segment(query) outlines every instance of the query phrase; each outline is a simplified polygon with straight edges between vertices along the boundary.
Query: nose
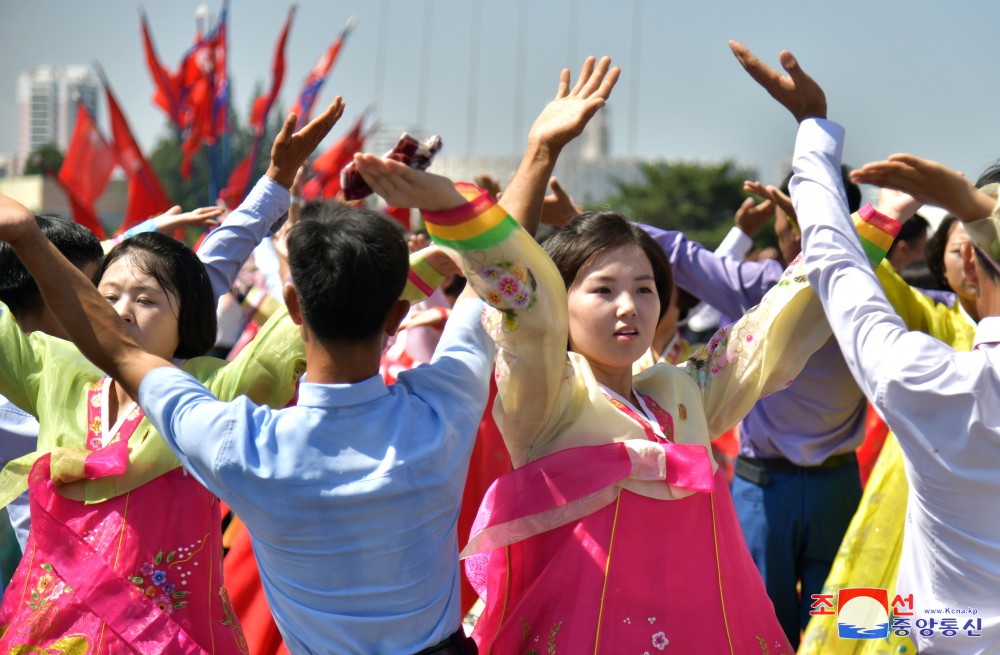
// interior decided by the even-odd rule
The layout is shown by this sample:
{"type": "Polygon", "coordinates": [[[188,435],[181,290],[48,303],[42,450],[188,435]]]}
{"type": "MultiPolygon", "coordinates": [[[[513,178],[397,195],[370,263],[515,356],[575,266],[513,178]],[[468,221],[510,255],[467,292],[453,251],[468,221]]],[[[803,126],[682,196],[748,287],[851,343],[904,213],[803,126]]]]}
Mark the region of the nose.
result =
{"type": "Polygon", "coordinates": [[[619,295],[617,305],[617,315],[620,317],[628,317],[637,315],[637,304],[631,293],[624,292],[619,295]]]}
{"type": "Polygon", "coordinates": [[[120,317],[126,324],[131,324],[135,323],[135,317],[133,311],[133,302],[123,298],[115,302],[113,306],[120,317]]]}

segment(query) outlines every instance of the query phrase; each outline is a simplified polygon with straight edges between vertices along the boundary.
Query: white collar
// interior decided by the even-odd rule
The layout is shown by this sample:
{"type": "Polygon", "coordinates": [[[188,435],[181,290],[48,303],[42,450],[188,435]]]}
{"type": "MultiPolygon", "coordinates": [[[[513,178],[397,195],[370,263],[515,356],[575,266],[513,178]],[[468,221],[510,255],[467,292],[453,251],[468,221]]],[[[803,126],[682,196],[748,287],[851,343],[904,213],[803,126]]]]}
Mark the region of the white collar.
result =
{"type": "Polygon", "coordinates": [[[982,319],[977,326],[973,346],[974,351],[982,345],[991,345],[1000,344],[1000,316],[991,316],[982,319]]]}
{"type": "Polygon", "coordinates": [[[599,383],[602,390],[607,394],[628,407],[639,416],[644,416],[655,434],[665,440],[667,440],[666,436],[663,432],[659,422],[648,407],[642,396],[632,386],[632,393],[638,401],[640,407],[638,407],[630,401],[604,385],[599,383]]]}

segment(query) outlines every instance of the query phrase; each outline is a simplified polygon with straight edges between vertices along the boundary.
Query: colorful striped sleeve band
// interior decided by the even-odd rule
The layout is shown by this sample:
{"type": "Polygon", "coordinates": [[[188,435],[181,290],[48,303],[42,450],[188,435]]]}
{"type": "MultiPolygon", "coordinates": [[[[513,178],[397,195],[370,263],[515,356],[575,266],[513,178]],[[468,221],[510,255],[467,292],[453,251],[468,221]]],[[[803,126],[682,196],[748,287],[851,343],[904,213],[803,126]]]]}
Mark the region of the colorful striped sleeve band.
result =
{"type": "Polygon", "coordinates": [[[878,265],[885,257],[901,227],[899,222],[880,213],[869,203],[853,215],[854,223],[859,235],[862,247],[873,265],[878,265]]]}
{"type": "Polygon", "coordinates": [[[505,240],[518,226],[517,222],[484,191],[473,185],[460,182],[454,186],[469,202],[453,209],[439,212],[422,212],[428,232],[437,244],[451,248],[457,251],[486,250],[505,240]]]}
{"type": "Polygon", "coordinates": [[[406,284],[400,298],[413,303],[421,301],[431,295],[440,284],[444,277],[426,261],[420,251],[411,254],[409,262],[410,266],[406,284]]]}

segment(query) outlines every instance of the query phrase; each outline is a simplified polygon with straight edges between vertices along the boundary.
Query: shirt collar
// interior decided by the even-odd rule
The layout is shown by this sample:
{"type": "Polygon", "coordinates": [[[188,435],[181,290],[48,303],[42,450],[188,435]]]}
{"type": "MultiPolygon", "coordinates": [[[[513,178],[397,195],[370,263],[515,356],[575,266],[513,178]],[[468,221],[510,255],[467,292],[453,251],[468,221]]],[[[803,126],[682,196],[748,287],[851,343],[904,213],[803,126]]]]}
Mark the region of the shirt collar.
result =
{"type": "Polygon", "coordinates": [[[342,407],[358,405],[373,401],[387,395],[389,391],[381,375],[375,375],[365,380],[357,383],[329,384],[319,384],[304,382],[300,383],[297,402],[298,406],[325,407],[342,407]]]}
{"type": "Polygon", "coordinates": [[[990,346],[1000,344],[1000,316],[990,316],[982,319],[979,323],[976,330],[973,349],[977,349],[981,346],[990,346]]]}

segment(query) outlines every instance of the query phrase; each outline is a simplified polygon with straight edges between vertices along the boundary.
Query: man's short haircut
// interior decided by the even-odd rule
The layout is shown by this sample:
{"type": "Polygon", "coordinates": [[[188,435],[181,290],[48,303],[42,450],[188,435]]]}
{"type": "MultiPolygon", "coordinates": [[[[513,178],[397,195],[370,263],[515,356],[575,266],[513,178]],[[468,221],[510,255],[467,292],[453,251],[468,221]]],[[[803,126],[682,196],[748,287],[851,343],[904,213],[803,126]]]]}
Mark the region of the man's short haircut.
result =
{"type": "MultiPolygon", "coordinates": [[[[841,168],[842,181],[846,194],[847,202],[849,211],[853,214],[859,210],[861,206],[862,193],[859,186],[850,180],[850,175],[851,169],[846,165],[842,163],[841,168]]],[[[791,179],[794,173],[791,170],[784,179],[780,187],[785,194],[790,196],[790,192],[789,187],[791,179]]]]}
{"type": "Polygon", "coordinates": [[[975,256],[979,262],[981,267],[986,273],[986,275],[990,278],[994,285],[1000,285],[1000,265],[983,252],[978,246],[973,245],[973,249],[975,256]]]}
{"type": "Polygon", "coordinates": [[[407,246],[397,225],[379,213],[365,208],[354,208],[343,205],[323,205],[304,212],[302,218],[291,228],[288,239],[289,265],[305,323],[320,340],[328,342],[365,340],[376,336],[383,328],[392,307],[404,288],[409,268],[407,246]]]}
{"type": "Polygon", "coordinates": [[[119,259],[128,258],[128,264],[136,270],[154,278],[163,290],[174,295],[179,300],[178,317],[179,343],[173,357],[184,359],[205,355],[215,343],[217,332],[216,301],[209,277],[204,265],[193,251],[182,243],[168,236],[155,232],[145,232],[123,241],[109,252],[100,270],[98,281],[110,265],[119,259]]]}
{"type": "MultiPolygon", "coordinates": [[[[104,255],[100,241],[91,231],[81,225],[61,216],[50,214],[36,214],[35,219],[42,232],[75,267],[81,268],[88,264],[99,265],[104,255]]],[[[40,312],[45,305],[37,285],[19,259],[11,246],[6,242],[0,242],[0,299],[18,319],[28,314],[40,312]]]]}
{"type": "Polygon", "coordinates": [[[991,183],[996,183],[1000,182],[1000,162],[996,162],[990,166],[980,175],[975,184],[978,189],[991,183]]]}

